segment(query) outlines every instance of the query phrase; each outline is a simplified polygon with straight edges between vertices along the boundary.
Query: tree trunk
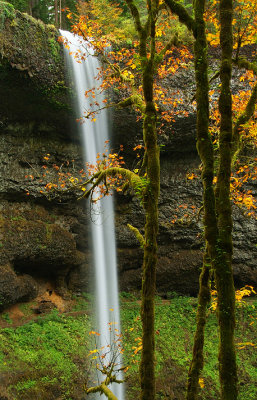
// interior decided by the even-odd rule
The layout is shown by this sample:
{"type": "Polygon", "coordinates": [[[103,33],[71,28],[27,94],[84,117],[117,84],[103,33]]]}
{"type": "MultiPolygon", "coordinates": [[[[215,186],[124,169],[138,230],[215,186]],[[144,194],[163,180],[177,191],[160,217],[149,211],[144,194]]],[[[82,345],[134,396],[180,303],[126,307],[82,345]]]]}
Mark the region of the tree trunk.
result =
{"type": "Polygon", "coordinates": [[[146,101],[146,107],[143,130],[145,146],[147,150],[147,172],[148,184],[143,201],[146,214],[144,255],[143,266],[142,291],[142,297],[141,314],[143,335],[142,342],[142,355],[140,367],[141,395],[141,400],[150,400],[155,398],[155,357],[154,359],[155,345],[154,316],[154,302],[156,283],[157,244],[158,224],[158,203],[160,180],[159,148],[157,143],[156,122],[156,110],[153,101],[153,67],[148,65],[145,70],[144,74],[143,85],[144,94],[146,101]]]}
{"type": "MultiPolygon", "coordinates": [[[[195,39],[194,51],[195,55],[195,61],[197,113],[197,149],[202,162],[202,173],[205,237],[212,266],[215,276],[218,300],[218,314],[220,341],[219,348],[219,368],[222,400],[237,400],[237,374],[234,341],[235,313],[235,297],[231,262],[232,258],[232,240],[231,236],[232,224],[230,197],[232,122],[230,82],[231,76],[232,46],[232,0],[220,0],[220,23],[221,29],[220,40],[222,52],[221,69],[220,75],[222,84],[219,105],[221,117],[221,124],[219,140],[220,149],[219,168],[216,190],[214,194],[213,179],[214,175],[213,146],[208,130],[209,122],[208,80],[207,67],[207,47],[203,15],[205,6],[205,0],[195,0],[194,4],[195,20],[191,21],[185,10],[181,10],[175,0],[165,0],[172,11],[178,14],[181,21],[194,33],[195,39]]],[[[197,330],[195,339],[193,359],[189,373],[188,390],[187,395],[189,400],[197,398],[197,382],[202,366],[203,332],[204,320],[198,318],[197,330]]],[[[198,313],[204,313],[199,302],[198,313]]],[[[202,301],[200,295],[198,301],[202,301]]]]}
{"type": "Polygon", "coordinates": [[[155,400],[155,341],[154,318],[154,304],[156,281],[157,245],[158,223],[158,207],[159,185],[159,149],[157,144],[156,125],[156,114],[154,104],[148,104],[144,121],[144,130],[145,144],[147,147],[147,176],[149,181],[144,198],[144,208],[146,213],[145,236],[142,285],[142,292],[141,315],[143,336],[142,337],[142,353],[140,366],[141,400],[155,400]]]}
{"type": "Polygon", "coordinates": [[[215,198],[213,186],[214,168],[214,159],[212,142],[209,133],[209,103],[208,92],[209,88],[208,77],[207,46],[204,17],[205,5],[205,0],[196,0],[194,3],[195,25],[195,41],[194,45],[195,65],[196,87],[197,115],[197,148],[202,164],[203,203],[204,211],[204,232],[206,243],[206,251],[203,262],[203,268],[200,277],[197,316],[197,325],[194,339],[193,354],[188,375],[187,394],[187,400],[197,400],[199,385],[199,379],[203,366],[204,360],[203,356],[204,336],[204,332],[206,321],[206,308],[210,298],[209,278],[210,260],[208,252],[209,248],[209,242],[215,245],[217,236],[217,226],[215,212],[215,198]]]}
{"type": "Polygon", "coordinates": [[[143,128],[143,136],[147,162],[146,165],[147,178],[148,182],[143,200],[143,204],[146,214],[144,255],[143,266],[142,289],[141,320],[142,318],[142,353],[140,366],[141,400],[155,400],[155,337],[154,320],[155,316],[154,307],[154,302],[156,286],[157,243],[158,227],[158,202],[160,186],[160,170],[159,147],[157,143],[156,118],[156,109],[153,98],[154,68],[154,61],[156,53],[155,42],[155,36],[156,18],[159,4],[158,0],[148,1],[148,11],[150,38],[150,54],[147,60],[146,46],[147,28],[142,32],[140,39],[140,54],[142,61],[142,69],[143,71],[142,82],[145,104],[145,110],[143,128]]]}
{"type": "Polygon", "coordinates": [[[59,26],[58,11],[58,0],[54,0],[54,7],[55,21],[55,25],[57,29],[59,26]]]}
{"type": "Polygon", "coordinates": [[[221,400],[236,400],[238,395],[237,382],[237,371],[234,340],[235,318],[235,294],[232,269],[232,215],[230,199],[230,188],[232,141],[232,100],[230,87],[232,63],[233,37],[232,34],[232,13],[233,9],[232,0],[220,0],[220,43],[222,52],[220,76],[221,82],[221,91],[219,101],[219,109],[221,117],[221,122],[219,142],[220,150],[220,160],[218,173],[216,194],[218,221],[219,239],[215,250],[216,254],[214,265],[215,278],[217,290],[219,331],[220,338],[219,345],[219,367],[221,391],[221,400]]]}
{"type": "Polygon", "coordinates": [[[59,0],[59,28],[62,29],[62,0],[59,0]]]}
{"type": "Polygon", "coordinates": [[[199,282],[199,289],[198,302],[196,322],[197,324],[196,330],[194,338],[193,355],[188,374],[187,392],[186,399],[189,400],[196,400],[198,395],[199,385],[199,379],[201,372],[203,368],[204,360],[203,354],[204,340],[204,333],[206,322],[206,314],[207,306],[210,301],[210,261],[207,250],[204,257],[203,267],[200,275],[199,282]]]}

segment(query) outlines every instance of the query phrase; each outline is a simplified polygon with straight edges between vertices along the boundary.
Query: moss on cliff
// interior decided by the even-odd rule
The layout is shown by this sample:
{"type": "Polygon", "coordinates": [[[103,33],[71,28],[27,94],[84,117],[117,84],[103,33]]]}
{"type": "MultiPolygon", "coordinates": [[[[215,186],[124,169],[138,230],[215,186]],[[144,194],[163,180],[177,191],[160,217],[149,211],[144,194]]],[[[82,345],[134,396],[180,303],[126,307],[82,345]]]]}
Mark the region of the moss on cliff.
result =
{"type": "MultiPolygon", "coordinates": [[[[2,202],[0,209],[0,312],[11,304],[15,304],[19,301],[25,301],[30,298],[34,298],[37,293],[37,289],[42,283],[50,281],[58,294],[64,296],[68,296],[69,292],[67,288],[68,280],[73,273],[78,274],[81,266],[86,262],[86,255],[78,250],[74,235],[69,229],[70,226],[65,224],[62,216],[49,212],[42,206],[16,202],[11,205],[6,202],[2,202]]],[[[73,276],[73,284],[77,284],[76,283],[73,276]]],[[[69,289],[73,287],[71,283],[69,289]]],[[[79,278],[81,282],[81,275],[79,278]]]]}
{"type": "Polygon", "coordinates": [[[55,222],[55,216],[47,212],[43,207],[38,206],[31,208],[18,203],[15,206],[4,208],[0,214],[0,265],[10,265],[20,273],[30,273],[33,275],[40,275],[49,274],[56,277],[60,272],[81,264],[84,260],[84,255],[77,250],[76,243],[72,234],[55,222]]]}
{"type": "MultiPolygon", "coordinates": [[[[61,45],[57,42],[58,36],[58,32],[53,25],[46,25],[40,21],[33,18],[27,14],[14,10],[12,5],[4,2],[0,2],[0,53],[1,57],[0,62],[0,96],[5,99],[4,105],[1,111],[1,119],[16,120],[41,120],[53,117],[56,124],[56,117],[58,113],[70,111],[70,105],[68,89],[65,83],[64,65],[61,45]]],[[[63,119],[63,113],[59,119],[63,119]]]]}
{"type": "Polygon", "coordinates": [[[46,25],[39,20],[37,20],[27,14],[14,10],[12,5],[4,2],[0,2],[0,16],[2,23],[0,30],[0,50],[2,57],[7,59],[13,68],[26,72],[31,78],[36,77],[38,82],[43,86],[49,84],[52,86],[57,85],[58,89],[61,86],[65,87],[63,77],[63,66],[62,49],[57,40],[58,36],[58,32],[53,25],[46,25]]]}
{"type": "Polygon", "coordinates": [[[0,2],[0,30],[1,32],[4,27],[5,21],[8,18],[14,18],[15,16],[15,11],[13,5],[9,4],[11,3],[4,2],[0,2]]]}
{"type": "Polygon", "coordinates": [[[59,226],[54,224],[49,224],[42,221],[31,221],[27,220],[20,215],[15,218],[4,218],[1,224],[0,232],[2,247],[0,253],[0,264],[12,263],[18,270],[25,271],[37,272],[37,269],[46,270],[56,273],[59,268],[66,268],[70,266],[82,262],[76,250],[76,244],[71,234],[59,226]]]}

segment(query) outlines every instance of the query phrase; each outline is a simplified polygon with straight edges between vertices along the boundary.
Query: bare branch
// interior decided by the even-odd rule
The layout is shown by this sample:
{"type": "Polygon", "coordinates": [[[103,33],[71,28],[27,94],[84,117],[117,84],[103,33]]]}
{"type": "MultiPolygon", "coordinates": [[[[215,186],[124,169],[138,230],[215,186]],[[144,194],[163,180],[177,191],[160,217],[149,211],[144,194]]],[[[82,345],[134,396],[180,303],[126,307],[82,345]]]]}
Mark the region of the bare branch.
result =
{"type": "Polygon", "coordinates": [[[88,119],[92,116],[94,116],[104,109],[108,109],[113,107],[122,108],[133,106],[140,110],[143,113],[145,109],[145,105],[143,100],[141,96],[138,94],[133,94],[127,98],[117,103],[110,103],[105,105],[105,106],[97,108],[97,110],[88,111],[84,116],[79,119],[83,120],[83,118],[88,119]]]}

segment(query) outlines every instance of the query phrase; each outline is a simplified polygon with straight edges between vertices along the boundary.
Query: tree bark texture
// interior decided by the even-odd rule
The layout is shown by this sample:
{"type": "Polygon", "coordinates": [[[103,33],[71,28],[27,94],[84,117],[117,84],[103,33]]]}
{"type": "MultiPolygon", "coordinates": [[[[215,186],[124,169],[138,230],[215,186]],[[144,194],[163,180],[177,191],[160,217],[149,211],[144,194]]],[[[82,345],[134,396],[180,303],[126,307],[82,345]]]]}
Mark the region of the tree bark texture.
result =
{"type": "Polygon", "coordinates": [[[187,389],[186,400],[196,400],[198,395],[199,387],[199,379],[201,372],[203,368],[204,360],[203,354],[204,342],[204,334],[206,322],[206,316],[207,306],[210,301],[210,260],[208,256],[208,251],[206,250],[203,262],[203,265],[199,280],[199,288],[198,303],[196,321],[196,330],[194,338],[193,353],[192,359],[190,365],[188,376],[187,389]]]}
{"type": "MultiPolygon", "coordinates": [[[[207,46],[204,19],[205,0],[195,0],[194,5],[195,20],[191,22],[184,9],[183,13],[175,0],[165,0],[171,11],[177,14],[182,22],[193,32],[195,39],[194,49],[195,59],[197,114],[197,149],[202,162],[202,172],[205,237],[208,252],[214,272],[218,298],[219,344],[219,364],[221,395],[221,400],[237,400],[237,373],[234,342],[235,312],[235,295],[231,263],[232,259],[232,220],[230,198],[230,183],[232,156],[231,144],[232,140],[232,115],[230,83],[231,75],[232,51],[233,47],[232,40],[232,0],[220,0],[220,40],[222,53],[220,77],[221,81],[221,93],[219,101],[219,109],[221,117],[221,125],[219,139],[219,166],[216,190],[214,191],[213,179],[214,175],[214,161],[212,140],[209,134],[209,111],[208,88],[207,57],[207,46]]],[[[187,395],[190,400],[196,399],[198,386],[196,382],[202,368],[203,331],[204,327],[203,319],[198,319],[194,347],[193,360],[190,368],[187,395]]],[[[200,304],[202,300],[199,294],[199,305],[198,311],[201,315],[203,311],[200,304]]],[[[206,270],[201,273],[204,278],[206,270]]],[[[204,286],[200,285],[200,293],[204,286]]]]}
{"type": "Polygon", "coordinates": [[[232,99],[230,86],[232,63],[233,38],[232,31],[232,21],[233,5],[232,0],[220,0],[220,43],[222,52],[221,61],[220,77],[221,81],[221,91],[219,101],[219,108],[221,119],[219,142],[220,150],[220,158],[217,182],[216,195],[219,237],[216,249],[216,256],[214,260],[214,269],[217,292],[219,332],[220,337],[219,344],[219,367],[221,391],[221,400],[236,400],[238,395],[237,380],[237,370],[234,340],[235,318],[235,294],[232,270],[232,215],[230,197],[230,182],[232,158],[232,99]]]}
{"type": "Polygon", "coordinates": [[[153,97],[153,91],[156,49],[155,44],[155,37],[156,21],[159,5],[159,0],[147,0],[148,19],[145,25],[142,25],[137,7],[132,0],[127,0],[139,37],[139,48],[142,72],[142,78],[143,96],[145,104],[145,109],[143,117],[143,136],[145,152],[147,183],[142,199],[145,215],[144,255],[142,277],[142,296],[141,309],[142,331],[142,352],[140,366],[140,383],[141,387],[140,400],[155,400],[155,354],[154,301],[156,286],[157,243],[158,227],[158,202],[160,186],[160,171],[159,148],[157,142],[156,117],[156,109],[153,97]],[[149,45],[149,54],[146,46],[149,45]]]}
{"type": "Polygon", "coordinates": [[[142,289],[141,317],[143,334],[142,341],[142,353],[140,366],[141,400],[155,400],[155,347],[154,310],[154,302],[156,286],[157,243],[158,227],[158,204],[160,181],[160,172],[159,149],[157,142],[156,119],[156,110],[153,98],[154,65],[155,49],[155,29],[158,1],[149,1],[148,7],[150,31],[150,56],[147,62],[144,58],[145,51],[142,52],[143,80],[143,92],[146,105],[143,126],[143,135],[147,161],[146,166],[148,185],[143,200],[143,204],[146,216],[145,231],[145,241],[143,266],[142,289]]]}
{"type": "Polygon", "coordinates": [[[208,76],[207,47],[204,18],[205,4],[205,0],[196,0],[194,3],[195,25],[195,41],[194,46],[195,66],[196,88],[197,114],[197,148],[202,164],[203,203],[204,209],[204,234],[206,242],[206,250],[203,261],[203,266],[199,281],[199,290],[197,316],[196,321],[197,325],[194,339],[193,354],[188,375],[187,394],[187,400],[196,400],[198,395],[199,385],[199,378],[203,367],[204,359],[203,355],[204,337],[204,332],[206,321],[206,311],[207,305],[210,300],[210,289],[209,285],[210,275],[209,243],[215,245],[217,237],[217,227],[215,207],[215,197],[213,185],[214,169],[214,158],[212,141],[209,132],[209,97],[208,93],[209,89],[208,76]]]}

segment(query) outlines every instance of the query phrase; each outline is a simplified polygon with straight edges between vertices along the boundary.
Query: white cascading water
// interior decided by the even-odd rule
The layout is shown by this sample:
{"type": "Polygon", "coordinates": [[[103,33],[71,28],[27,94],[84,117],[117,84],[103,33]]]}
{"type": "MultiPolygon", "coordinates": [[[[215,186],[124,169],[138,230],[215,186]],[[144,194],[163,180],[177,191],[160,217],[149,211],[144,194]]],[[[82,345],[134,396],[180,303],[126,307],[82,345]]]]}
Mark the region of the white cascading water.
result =
{"type": "MultiPolygon", "coordinates": [[[[116,251],[113,204],[112,196],[107,196],[93,205],[94,221],[91,222],[91,229],[96,287],[95,292],[96,300],[97,330],[100,334],[99,338],[99,342],[100,347],[104,347],[103,353],[109,349],[112,344],[113,339],[116,332],[120,333],[119,300],[118,293],[116,251]]],[[[82,117],[85,111],[90,109],[91,100],[85,97],[85,91],[97,86],[102,83],[94,78],[98,74],[100,65],[97,57],[92,55],[92,49],[88,49],[85,43],[81,44],[81,39],[68,31],[59,31],[63,37],[67,39],[69,46],[69,50],[65,48],[65,53],[66,63],[73,81],[76,92],[78,110],[76,110],[78,117],[82,117]],[[84,62],[78,63],[70,52],[75,54],[78,50],[89,55],[84,62]]],[[[80,126],[83,140],[85,161],[89,163],[96,164],[97,153],[101,154],[106,151],[105,142],[109,139],[107,110],[102,110],[94,122],[86,118],[80,126]]],[[[111,389],[119,400],[124,400],[124,390],[122,384],[112,384],[111,389]]],[[[110,360],[113,355],[109,353],[105,359],[105,364],[108,359],[110,360]]],[[[121,355],[115,362],[121,366],[121,355]]],[[[103,104],[102,101],[105,98],[101,95],[103,97],[98,99],[99,104],[103,104]]],[[[97,379],[102,379],[99,375],[97,379]]],[[[121,375],[117,377],[121,380],[121,375]]]]}

